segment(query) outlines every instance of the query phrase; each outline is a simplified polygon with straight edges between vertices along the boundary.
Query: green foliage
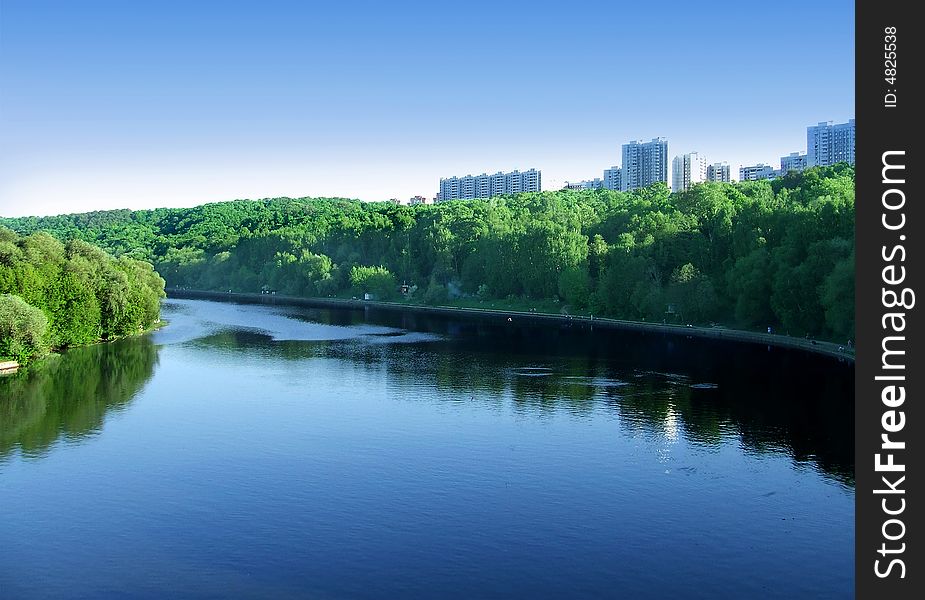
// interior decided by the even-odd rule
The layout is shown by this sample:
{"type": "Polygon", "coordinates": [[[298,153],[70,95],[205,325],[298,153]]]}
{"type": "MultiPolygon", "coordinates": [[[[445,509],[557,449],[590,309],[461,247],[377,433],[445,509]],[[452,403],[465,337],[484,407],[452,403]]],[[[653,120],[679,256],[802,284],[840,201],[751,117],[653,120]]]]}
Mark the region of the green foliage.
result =
{"type": "MultiPolygon", "coordinates": [[[[150,259],[172,287],[248,292],[267,289],[298,296],[357,295],[368,292],[383,298],[395,297],[398,281],[420,288],[414,298],[431,304],[473,300],[557,301],[606,316],[660,321],[667,318],[781,330],[840,339],[853,337],[853,293],[854,169],[845,164],[793,173],[773,181],[701,184],[672,195],[663,184],[627,193],[603,190],[526,193],[509,197],[408,206],[339,199],[275,199],[218,203],[187,209],[100,212],[44,218],[0,219],[23,235],[45,229],[58,239],[90,241],[116,256],[150,259]]],[[[49,264],[61,260],[46,235],[25,246],[3,233],[0,237],[0,286],[14,286],[26,301],[46,311],[48,271],[20,255],[45,255],[49,264]],[[26,267],[5,271],[6,265],[25,263],[26,267]]],[[[89,275],[99,305],[104,336],[124,330],[136,318],[115,300],[126,284],[120,276],[103,277],[89,275]]],[[[67,252],[89,255],[85,248],[67,252]]]]}
{"type": "Polygon", "coordinates": [[[101,338],[101,323],[102,317],[99,302],[86,280],[68,270],[61,275],[53,292],[52,300],[54,303],[52,324],[53,338],[55,345],[64,347],[91,343],[101,338]]]}
{"type": "Polygon", "coordinates": [[[830,330],[838,332],[846,332],[850,335],[855,330],[855,313],[853,303],[843,302],[844,298],[853,297],[855,286],[855,258],[853,250],[850,256],[837,262],[824,280],[821,290],[821,298],[825,313],[826,324],[830,330]]]}
{"type": "Polygon", "coordinates": [[[160,300],[164,295],[164,281],[154,270],[151,264],[124,255],[117,259],[92,244],[79,239],[71,239],[64,244],[47,233],[37,232],[23,238],[0,226],[0,291],[8,308],[4,318],[22,314],[32,315],[27,321],[15,321],[31,332],[41,329],[41,335],[32,335],[25,344],[10,321],[0,333],[0,347],[10,354],[26,359],[43,353],[50,347],[64,347],[117,338],[144,330],[159,319],[160,300]],[[10,294],[30,310],[26,313],[10,308],[19,305],[12,302],[10,294]],[[39,321],[33,318],[37,313],[43,318],[39,321]]]}
{"type": "Polygon", "coordinates": [[[730,295],[734,300],[734,314],[737,322],[747,326],[752,326],[774,322],[776,319],[770,306],[771,284],[771,273],[769,256],[766,247],[758,247],[748,254],[729,261],[733,266],[727,274],[727,288],[730,295]]]}
{"type": "Polygon", "coordinates": [[[391,274],[388,269],[382,266],[371,267],[367,266],[353,266],[350,271],[350,282],[355,292],[359,294],[372,293],[377,299],[388,299],[394,297],[397,292],[397,284],[394,275],[391,274]]]}
{"type": "Polygon", "coordinates": [[[582,309],[588,307],[590,302],[591,288],[592,281],[587,269],[580,266],[567,267],[559,276],[558,285],[558,295],[571,305],[577,308],[582,309]]]}
{"type": "Polygon", "coordinates": [[[50,347],[47,341],[48,322],[41,310],[28,304],[18,296],[9,294],[1,294],[0,299],[0,357],[10,358],[22,363],[34,356],[40,356],[46,353],[50,347]]]}
{"type": "Polygon", "coordinates": [[[719,301],[711,281],[691,263],[687,263],[673,270],[666,291],[665,296],[675,307],[682,320],[701,323],[711,321],[717,313],[719,301]]]}

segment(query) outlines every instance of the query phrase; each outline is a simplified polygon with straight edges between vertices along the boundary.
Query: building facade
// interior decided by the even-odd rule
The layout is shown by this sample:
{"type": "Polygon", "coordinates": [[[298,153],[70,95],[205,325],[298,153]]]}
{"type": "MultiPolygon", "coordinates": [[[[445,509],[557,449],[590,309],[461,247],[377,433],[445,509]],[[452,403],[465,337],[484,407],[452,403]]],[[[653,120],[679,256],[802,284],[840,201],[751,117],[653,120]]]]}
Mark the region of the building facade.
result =
{"type": "Polygon", "coordinates": [[[831,122],[821,122],[814,126],[807,127],[807,166],[828,166],[843,162],[855,165],[855,120],[851,119],[846,123],[835,124],[831,122]]]}
{"type": "Polygon", "coordinates": [[[779,172],[769,165],[761,163],[755,165],[739,167],[739,181],[756,181],[760,180],[773,179],[779,176],[779,172]]]}
{"type": "Polygon", "coordinates": [[[688,191],[693,185],[707,181],[707,168],[706,159],[696,152],[680,155],[675,157],[672,162],[672,181],[671,188],[673,192],[688,191]]]}
{"type": "Polygon", "coordinates": [[[614,166],[603,171],[603,188],[611,190],[622,190],[622,167],[614,166]]]}
{"type": "Polygon", "coordinates": [[[634,141],[622,145],[622,157],[621,190],[626,191],[643,188],[658,182],[662,182],[670,186],[669,175],[668,140],[664,138],[655,138],[648,142],[634,141]]]}
{"type": "Polygon", "coordinates": [[[731,169],[728,163],[714,163],[707,166],[707,171],[706,175],[707,181],[716,182],[722,182],[729,183],[732,181],[731,176],[731,169]]]}
{"type": "Polygon", "coordinates": [[[542,190],[541,179],[541,172],[534,169],[522,172],[516,170],[509,173],[500,172],[490,175],[484,173],[477,176],[451,177],[440,180],[440,189],[437,197],[437,201],[444,201],[462,199],[488,198],[500,195],[527,192],[538,192],[542,190]]]}
{"type": "Polygon", "coordinates": [[[780,158],[780,173],[785,174],[791,171],[801,172],[808,167],[808,158],[807,154],[803,154],[796,152],[780,158]]]}

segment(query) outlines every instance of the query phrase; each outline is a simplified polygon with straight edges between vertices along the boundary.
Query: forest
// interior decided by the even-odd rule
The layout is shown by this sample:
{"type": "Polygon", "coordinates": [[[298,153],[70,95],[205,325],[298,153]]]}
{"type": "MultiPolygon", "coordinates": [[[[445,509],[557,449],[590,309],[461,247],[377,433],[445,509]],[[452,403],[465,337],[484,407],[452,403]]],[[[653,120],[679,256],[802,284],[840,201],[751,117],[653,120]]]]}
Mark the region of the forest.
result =
{"type": "MultiPolygon", "coordinates": [[[[241,200],[184,208],[107,211],[47,217],[0,219],[0,224],[30,238],[44,231],[67,243],[66,260],[95,244],[118,258],[109,263],[127,274],[139,260],[152,263],[170,287],[347,298],[369,293],[378,298],[424,304],[545,302],[563,311],[648,321],[723,325],[844,341],[854,337],[854,167],[843,165],[817,167],[769,181],[697,184],[687,192],[671,193],[663,184],[629,192],[602,190],[566,190],[411,206],[333,198],[241,200]]],[[[0,263],[33,260],[10,256],[14,245],[25,258],[28,244],[9,241],[6,233],[0,263]]],[[[40,307],[54,324],[54,311],[33,296],[25,300],[40,307]]],[[[0,271],[0,290],[9,289],[9,271],[0,271]]],[[[105,292],[93,282],[102,315],[105,292]]],[[[68,326],[55,325],[59,339],[68,326]]],[[[135,277],[154,277],[149,270],[135,277]]]]}
{"type": "Polygon", "coordinates": [[[152,264],[125,255],[115,258],[101,249],[81,239],[71,238],[63,242],[41,230],[23,237],[0,224],[0,358],[17,360],[21,365],[51,350],[115,339],[143,331],[159,320],[160,301],[164,294],[164,281],[155,271],[152,264]]]}

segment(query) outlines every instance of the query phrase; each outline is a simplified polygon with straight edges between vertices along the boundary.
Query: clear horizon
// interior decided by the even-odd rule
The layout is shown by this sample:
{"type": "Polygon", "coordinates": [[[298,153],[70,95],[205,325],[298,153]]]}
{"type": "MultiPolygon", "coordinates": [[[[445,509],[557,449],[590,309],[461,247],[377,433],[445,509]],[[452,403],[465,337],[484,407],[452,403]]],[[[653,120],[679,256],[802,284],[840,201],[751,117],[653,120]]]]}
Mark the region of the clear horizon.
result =
{"type": "Polygon", "coordinates": [[[147,7],[108,1],[72,3],[40,1],[0,6],[0,216],[46,215],[123,208],[179,207],[242,198],[333,196],[377,200],[435,195],[440,177],[535,168],[543,172],[543,189],[556,189],[566,182],[602,177],[603,169],[619,164],[622,143],[667,136],[671,156],[694,151],[733,166],[763,162],[777,167],[780,156],[805,149],[806,127],[824,121],[842,122],[854,117],[854,4],[789,2],[770,8],[721,2],[709,12],[693,7],[589,3],[501,7],[486,3],[467,3],[465,10],[422,4],[310,8],[295,2],[185,4],[166,1],[147,7]]]}

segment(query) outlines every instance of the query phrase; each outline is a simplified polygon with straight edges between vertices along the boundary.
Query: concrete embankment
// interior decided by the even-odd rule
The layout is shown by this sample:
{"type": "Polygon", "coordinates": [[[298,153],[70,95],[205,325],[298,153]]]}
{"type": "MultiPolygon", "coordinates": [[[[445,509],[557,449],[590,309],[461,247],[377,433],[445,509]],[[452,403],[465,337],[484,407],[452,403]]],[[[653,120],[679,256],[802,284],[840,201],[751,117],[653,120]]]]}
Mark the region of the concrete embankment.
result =
{"type": "Polygon", "coordinates": [[[596,328],[665,334],[741,342],[806,351],[854,362],[854,351],[837,344],[782,335],[715,327],[701,327],[653,323],[604,318],[593,318],[544,313],[531,313],[493,309],[439,306],[424,306],[380,301],[331,298],[305,298],[272,294],[220,292],[170,288],[167,292],[170,298],[205,299],[251,303],[272,304],[330,308],[353,308],[372,307],[384,310],[416,312],[457,317],[469,316],[482,318],[495,315],[504,318],[517,318],[518,322],[539,323],[591,322],[596,328]]]}
{"type": "Polygon", "coordinates": [[[20,365],[17,361],[0,361],[0,375],[3,375],[16,373],[20,365]]]}

